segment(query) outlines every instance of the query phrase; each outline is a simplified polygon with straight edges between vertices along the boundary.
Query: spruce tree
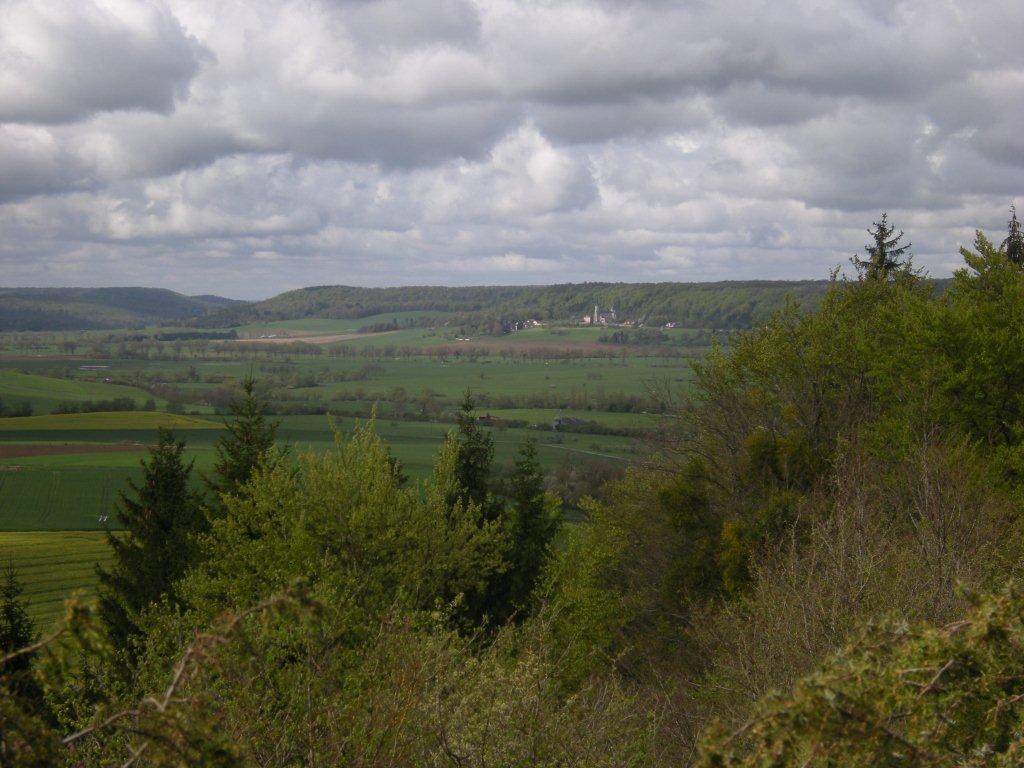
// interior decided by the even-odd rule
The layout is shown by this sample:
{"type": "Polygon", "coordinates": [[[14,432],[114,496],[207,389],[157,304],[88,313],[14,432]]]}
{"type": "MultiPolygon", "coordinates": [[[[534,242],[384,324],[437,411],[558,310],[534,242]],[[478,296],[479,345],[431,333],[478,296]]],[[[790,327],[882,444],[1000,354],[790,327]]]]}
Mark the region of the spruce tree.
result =
{"type": "Polygon", "coordinates": [[[887,280],[899,270],[909,265],[911,243],[900,244],[904,234],[902,230],[897,234],[894,226],[888,224],[887,213],[882,212],[881,221],[873,223],[873,228],[868,231],[874,241],[863,247],[869,258],[862,259],[855,254],[851,260],[861,278],[868,279],[887,280]]]}
{"type": "Polygon", "coordinates": [[[494,450],[492,436],[480,427],[474,412],[475,404],[471,394],[467,390],[458,417],[458,441],[459,449],[456,467],[456,477],[460,490],[460,498],[479,505],[483,511],[485,519],[495,519],[500,507],[495,501],[490,491],[490,479],[494,450]]]}
{"type": "MultiPolygon", "coordinates": [[[[36,638],[35,626],[27,612],[27,602],[22,598],[23,588],[17,578],[17,574],[12,564],[8,564],[4,571],[3,582],[0,586],[0,656],[4,656],[30,645],[36,638]]],[[[0,673],[6,675],[28,669],[30,662],[30,655],[23,655],[11,660],[0,669],[0,673]]]]}
{"type": "Polygon", "coordinates": [[[1018,267],[1024,267],[1024,234],[1022,234],[1021,226],[1016,213],[1015,205],[1011,205],[1011,218],[1008,224],[1008,235],[1001,245],[1001,249],[1009,260],[1018,267]]]}
{"type": "Polygon", "coordinates": [[[196,535],[206,529],[206,518],[200,507],[199,498],[188,486],[193,462],[186,463],[183,458],[185,443],[176,440],[171,430],[158,429],[156,445],[150,448],[149,457],[141,461],[143,476],[141,485],[129,480],[129,492],[120,492],[116,513],[122,532],[115,533],[108,530],[107,538],[114,555],[111,569],[98,569],[100,580],[99,611],[113,644],[132,658],[132,641],[140,631],[137,622],[139,613],[165,597],[173,604],[178,602],[174,584],[196,559],[196,535]]]}
{"type": "Polygon", "coordinates": [[[550,544],[557,528],[559,510],[557,504],[552,504],[544,489],[544,475],[538,459],[536,441],[529,437],[520,448],[509,483],[510,507],[506,526],[509,539],[506,608],[509,612],[521,609],[527,605],[538,577],[547,558],[550,544]]]}
{"type": "MultiPolygon", "coordinates": [[[[508,509],[491,491],[490,486],[494,447],[490,433],[482,429],[474,412],[475,402],[467,390],[458,417],[458,450],[455,469],[456,491],[449,503],[477,504],[481,511],[481,522],[496,522],[504,534],[508,529],[508,509]]],[[[504,621],[508,616],[508,560],[479,588],[466,592],[464,607],[466,617],[476,626],[504,621]]]]}
{"type": "Polygon", "coordinates": [[[275,442],[279,422],[266,420],[266,402],[256,393],[255,382],[251,377],[242,381],[242,396],[231,405],[232,420],[225,423],[227,434],[219,438],[215,444],[216,459],[212,476],[203,478],[210,493],[207,504],[212,516],[217,517],[223,513],[223,495],[237,495],[244,484],[248,482],[257,466],[264,461],[275,442]]]}
{"type": "MultiPolygon", "coordinates": [[[[35,626],[27,611],[27,601],[22,597],[23,589],[13,565],[7,564],[0,587],[0,658],[33,644],[37,636],[35,626]]],[[[42,690],[30,672],[34,655],[26,653],[16,656],[0,666],[0,681],[20,703],[38,712],[43,708],[42,690]]]]}

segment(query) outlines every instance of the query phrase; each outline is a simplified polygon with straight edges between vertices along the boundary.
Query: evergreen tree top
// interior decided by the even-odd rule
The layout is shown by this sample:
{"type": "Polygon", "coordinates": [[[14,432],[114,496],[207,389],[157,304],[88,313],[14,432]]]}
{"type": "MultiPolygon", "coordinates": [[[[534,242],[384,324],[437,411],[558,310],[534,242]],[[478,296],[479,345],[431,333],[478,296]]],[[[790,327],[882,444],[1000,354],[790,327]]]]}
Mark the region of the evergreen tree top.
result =
{"type": "Polygon", "coordinates": [[[909,267],[911,242],[900,245],[905,234],[901,229],[897,235],[895,225],[889,224],[887,213],[883,212],[879,221],[873,223],[873,227],[867,231],[873,240],[863,248],[868,257],[864,260],[855,254],[851,259],[861,278],[868,279],[887,279],[899,270],[909,267]]]}
{"type": "Polygon", "coordinates": [[[492,436],[489,432],[481,428],[474,413],[475,403],[471,393],[467,390],[458,417],[458,454],[456,466],[456,479],[461,492],[461,497],[478,505],[484,510],[484,516],[489,519],[497,515],[497,505],[490,492],[490,477],[494,451],[492,436]]]}
{"type": "Polygon", "coordinates": [[[1008,237],[1002,241],[1001,248],[1009,260],[1016,265],[1020,267],[1024,267],[1024,233],[1022,233],[1020,222],[1017,217],[1015,205],[1011,204],[1010,209],[1011,217],[1008,223],[1008,237]]]}
{"type": "Polygon", "coordinates": [[[214,446],[216,457],[212,476],[206,478],[206,484],[213,493],[212,506],[219,509],[219,496],[223,494],[235,494],[251,477],[254,470],[265,458],[275,443],[279,423],[266,418],[267,404],[257,393],[255,380],[250,377],[243,380],[241,384],[242,395],[231,406],[232,419],[225,422],[226,433],[219,438],[214,446]]]}

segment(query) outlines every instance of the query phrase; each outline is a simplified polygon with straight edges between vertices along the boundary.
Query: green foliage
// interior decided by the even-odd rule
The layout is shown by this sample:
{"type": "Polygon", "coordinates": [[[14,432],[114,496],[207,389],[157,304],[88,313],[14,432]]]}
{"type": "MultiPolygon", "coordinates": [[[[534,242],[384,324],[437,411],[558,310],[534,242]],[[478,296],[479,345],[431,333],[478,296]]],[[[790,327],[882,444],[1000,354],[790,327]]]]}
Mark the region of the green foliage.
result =
{"type": "Polygon", "coordinates": [[[963,248],[961,252],[968,267],[956,273],[948,297],[948,306],[937,333],[949,369],[944,391],[952,414],[975,436],[992,443],[1015,444],[1019,442],[1016,432],[1024,415],[1024,277],[1018,266],[1002,251],[994,247],[982,232],[977,232],[973,251],[963,248]]]}
{"type": "Polygon", "coordinates": [[[300,456],[296,468],[277,460],[257,470],[241,495],[226,498],[226,516],[215,520],[202,545],[202,565],[187,577],[184,590],[189,602],[210,617],[227,605],[246,606],[285,587],[295,575],[304,575],[339,601],[357,594],[360,611],[377,610],[398,600],[415,610],[443,609],[469,591],[481,590],[500,565],[503,539],[498,522],[485,520],[479,506],[455,497],[458,444],[450,437],[438,457],[432,481],[403,487],[386,447],[370,424],[357,427],[350,440],[340,439],[335,453],[300,456]]]}
{"type": "Polygon", "coordinates": [[[872,280],[888,280],[899,271],[909,269],[910,265],[909,250],[911,246],[909,242],[904,245],[899,244],[904,236],[902,229],[897,235],[894,226],[888,224],[887,213],[883,212],[880,221],[873,224],[873,228],[868,231],[874,241],[863,248],[869,257],[865,260],[855,255],[850,259],[861,278],[872,280]],[[908,257],[906,261],[901,260],[904,256],[908,257]]]}
{"type": "Polygon", "coordinates": [[[583,505],[587,520],[567,528],[556,559],[548,566],[545,591],[547,599],[543,614],[552,621],[555,645],[565,657],[570,681],[589,675],[612,660],[618,670],[638,675],[652,654],[670,648],[678,652],[691,594],[700,591],[713,594],[722,582],[715,560],[720,540],[720,524],[711,516],[706,497],[690,473],[678,478],[633,469],[611,487],[608,504],[589,499],[583,505]]]}
{"type": "Polygon", "coordinates": [[[164,712],[143,708],[129,732],[98,733],[88,746],[95,762],[108,762],[145,743],[152,764],[369,765],[454,765],[467,760],[475,765],[563,765],[575,756],[590,765],[640,765],[651,748],[651,721],[613,681],[596,681],[581,686],[572,698],[561,695],[557,662],[547,654],[544,625],[500,632],[483,651],[472,638],[447,628],[459,615],[461,595],[480,588],[502,567],[503,535],[496,522],[485,521],[476,505],[449,501],[456,487],[457,443],[452,436],[439,454],[433,480],[410,489],[399,485],[385,447],[370,424],[339,440],[334,455],[300,455],[295,469],[277,461],[257,470],[242,495],[227,498],[226,513],[203,538],[204,559],[181,583],[191,607],[183,613],[164,605],[148,614],[149,644],[136,695],[164,687],[170,660],[188,646],[171,702],[164,712]],[[197,636],[193,627],[210,627],[197,636]]]}
{"type": "MultiPolygon", "coordinates": [[[[550,548],[561,518],[561,503],[556,495],[545,492],[544,475],[537,456],[536,441],[529,439],[522,444],[509,481],[509,497],[505,515],[505,532],[508,540],[507,567],[499,590],[506,614],[515,610],[521,620],[529,607],[536,583],[548,559],[550,548]]],[[[497,616],[500,621],[509,616],[497,616]]]]}
{"type": "Polygon", "coordinates": [[[61,755],[91,765],[121,764],[127,754],[144,753],[143,765],[259,765],[273,768],[300,765],[378,766],[382,765],[475,766],[647,766],[656,752],[652,721],[624,687],[612,681],[589,680],[568,697],[559,689],[560,668],[545,650],[545,626],[507,629],[482,649],[473,640],[397,610],[383,613],[358,645],[333,609],[292,588],[247,610],[225,613],[187,647],[165,692],[155,694],[138,706],[126,701],[129,717],[78,741],[74,755],[61,755]]]}
{"type": "Polygon", "coordinates": [[[34,713],[21,702],[0,686],[0,763],[7,768],[37,768],[60,765],[62,747],[59,733],[54,729],[39,715],[34,713]]]}
{"type": "Polygon", "coordinates": [[[493,439],[490,432],[482,429],[474,412],[475,405],[471,393],[466,391],[458,416],[458,456],[456,468],[456,479],[459,490],[458,495],[465,501],[475,504],[484,510],[485,515],[492,519],[499,513],[499,506],[490,491],[490,480],[494,451],[493,439]]]}
{"type": "Polygon", "coordinates": [[[241,383],[242,395],[231,406],[232,419],[225,424],[226,431],[214,445],[216,458],[212,475],[204,478],[210,495],[207,502],[214,517],[223,514],[224,496],[237,495],[256,469],[265,461],[275,444],[278,423],[266,420],[266,403],[258,396],[253,378],[246,378],[241,383]]]}
{"type": "Polygon", "coordinates": [[[1024,268],[1024,233],[1022,233],[1021,226],[1017,216],[1015,205],[1011,205],[1011,218],[1008,224],[1008,234],[1006,239],[1001,243],[1001,248],[1011,262],[1017,266],[1024,268]]]}
{"type": "MultiPolygon", "coordinates": [[[[1024,470],[1022,401],[1024,274],[979,233],[975,251],[964,254],[967,265],[943,292],[899,264],[883,278],[834,283],[814,314],[786,306],[761,329],[733,336],[729,349],[715,349],[695,367],[695,396],[682,431],[648,467],[611,489],[606,503],[588,505],[588,516],[551,568],[551,603],[559,646],[583,671],[612,658],[617,669],[652,687],[670,679],[695,692],[678,704],[686,744],[709,715],[725,713],[734,724],[749,702],[775,685],[784,686],[838,646],[861,621],[877,619],[893,608],[908,616],[941,621],[958,604],[953,592],[957,580],[983,589],[1016,572],[1018,515],[1005,499],[1019,497],[1024,470]]],[[[883,251],[895,259],[898,240],[884,221],[883,251]]]]}
{"type": "MultiPolygon", "coordinates": [[[[29,645],[35,638],[35,627],[27,612],[27,603],[22,597],[24,590],[17,577],[17,573],[12,565],[8,565],[3,574],[3,582],[0,586],[0,656],[4,656],[29,645]]],[[[22,656],[2,665],[3,674],[26,670],[29,666],[29,657],[22,656]]]]}
{"type": "Polygon", "coordinates": [[[937,628],[890,622],[871,630],[814,673],[799,682],[790,695],[769,697],[758,707],[752,719],[732,733],[720,727],[709,732],[698,765],[707,768],[733,766],[834,766],[844,768],[875,766],[943,766],[962,765],[1015,766],[1024,758],[1024,693],[1021,661],[1024,650],[1024,596],[1013,586],[995,597],[983,599],[965,619],[937,628]]]}
{"type": "Polygon", "coordinates": [[[130,659],[134,656],[134,643],[141,631],[138,623],[140,614],[152,605],[165,598],[176,604],[181,599],[174,585],[196,558],[194,538],[206,525],[195,494],[189,488],[189,477],[192,466],[183,461],[184,443],[176,440],[172,432],[161,428],[157,434],[157,444],[150,449],[148,460],[142,460],[143,477],[140,484],[129,481],[129,492],[121,492],[116,514],[123,533],[108,533],[108,543],[113,553],[113,561],[109,569],[100,569],[100,612],[113,644],[130,659]]]}
{"type": "Polygon", "coordinates": [[[20,703],[26,711],[39,715],[45,712],[41,688],[32,673],[33,653],[18,653],[37,640],[35,626],[28,613],[27,604],[23,597],[23,588],[12,565],[8,565],[3,574],[3,582],[0,586],[0,658],[10,656],[6,662],[0,662],[0,691],[4,691],[20,703]]]}

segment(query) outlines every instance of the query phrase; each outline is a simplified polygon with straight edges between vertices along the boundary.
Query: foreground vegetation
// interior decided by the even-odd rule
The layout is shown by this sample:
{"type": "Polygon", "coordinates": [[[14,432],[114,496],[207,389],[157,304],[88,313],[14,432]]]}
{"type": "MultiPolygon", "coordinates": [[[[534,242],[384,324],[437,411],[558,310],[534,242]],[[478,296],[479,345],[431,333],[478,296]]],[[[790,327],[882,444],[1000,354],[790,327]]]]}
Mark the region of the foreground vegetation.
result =
{"type": "Polygon", "coordinates": [[[882,218],[854,281],[834,281],[815,312],[784,307],[762,328],[739,334],[695,363],[692,395],[674,430],[663,428],[644,461],[581,505],[586,519],[567,525],[529,439],[519,445],[510,472],[497,472],[492,439],[470,397],[462,403],[426,477],[409,478],[372,422],[340,435],[330,451],[281,450],[256,387],[234,404],[229,433],[219,433],[203,492],[188,483],[192,466],[176,437],[163,431],[142,467],[143,477],[117,506],[122,528],[100,590],[100,611],[73,604],[59,633],[32,647],[15,578],[4,591],[2,648],[30,647],[5,661],[0,711],[0,750],[10,765],[394,765],[1007,766],[1020,764],[1024,729],[1023,596],[1014,584],[1022,563],[1021,499],[1024,486],[1024,241],[1015,220],[999,246],[980,234],[952,282],[940,292],[907,262],[900,235],[882,218]]]}

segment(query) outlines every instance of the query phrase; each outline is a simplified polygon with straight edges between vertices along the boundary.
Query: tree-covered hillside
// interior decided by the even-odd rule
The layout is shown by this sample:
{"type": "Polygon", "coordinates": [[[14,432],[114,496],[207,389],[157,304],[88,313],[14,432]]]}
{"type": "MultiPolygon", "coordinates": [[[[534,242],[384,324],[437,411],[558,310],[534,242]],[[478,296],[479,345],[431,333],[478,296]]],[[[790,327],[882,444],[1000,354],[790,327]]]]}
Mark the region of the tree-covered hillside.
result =
{"type": "Polygon", "coordinates": [[[791,297],[806,306],[814,306],[825,292],[827,281],[738,281],[711,283],[586,283],[543,286],[482,286],[462,287],[416,286],[392,288],[364,288],[344,286],[320,286],[291,291],[261,302],[228,308],[203,319],[204,323],[234,325],[252,322],[307,318],[356,318],[389,312],[440,311],[455,313],[465,325],[482,327],[496,320],[512,321],[534,318],[540,320],[573,321],[593,312],[595,305],[604,310],[614,309],[620,318],[657,325],[673,322],[692,328],[744,328],[764,321],[791,297]]]}
{"type": "Polygon", "coordinates": [[[239,303],[219,296],[188,296],[165,289],[128,287],[105,288],[0,288],[0,331],[53,331],[119,328],[184,321],[239,303]]]}
{"type": "Polygon", "coordinates": [[[449,313],[446,318],[424,317],[423,324],[457,324],[469,331],[498,331],[522,320],[577,322],[598,307],[603,311],[614,310],[619,320],[654,325],[674,323],[681,327],[709,329],[741,329],[762,323],[790,299],[809,309],[818,304],[828,284],[820,281],[737,281],[710,283],[586,283],[543,286],[416,286],[385,288],[367,288],[343,286],[317,286],[290,291],[260,302],[249,303],[212,296],[187,296],[163,289],[139,288],[0,288],[0,331],[53,331],[121,328],[166,323],[180,323],[203,327],[229,327],[248,323],[309,318],[361,318],[380,314],[418,311],[449,313]]]}

